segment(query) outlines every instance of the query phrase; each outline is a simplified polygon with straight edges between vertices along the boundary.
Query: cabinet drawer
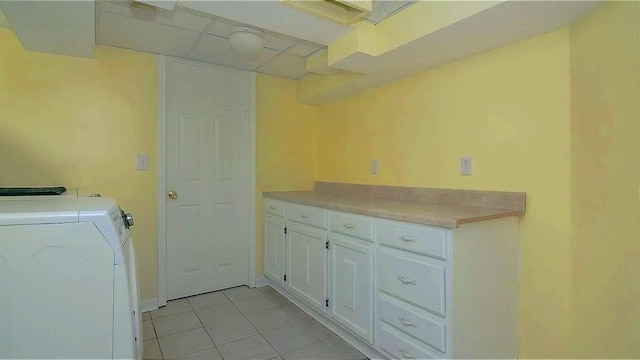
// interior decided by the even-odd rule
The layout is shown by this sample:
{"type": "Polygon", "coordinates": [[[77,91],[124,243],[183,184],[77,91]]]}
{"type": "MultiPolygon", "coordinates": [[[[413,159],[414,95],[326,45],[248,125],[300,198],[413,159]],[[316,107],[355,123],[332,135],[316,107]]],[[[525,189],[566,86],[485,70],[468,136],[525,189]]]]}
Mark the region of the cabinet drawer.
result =
{"type": "Polygon", "coordinates": [[[444,263],[441,265],[430,262],[425,262],[417,261],[407,257],[387,253],[380,251],[379,254],[378,278],[380,286],[380,290],[391,295],[411,303],[417,306],[441,316],[445,316],[445,267],[444,263]]]}
{"type": "Polygon", "coordinates": [[[371,219],[359,216],[340,213],[332,212],[329,215],[330,231],[367,240],[373,240],[373,222],[371,219]]]}
{"type": "Polygon", "coordinates": [[[376,227],[378,241],[384,245],[442,259],[447,259],[447,253],[446,230],[420,226],[413,226],[407,224],[383,221],[379,221],[376,227]]]}
{"type": "Polygon", "coordinates": [[[380,348],[391,355],[393,359],[434,359],[439,358],[429,353],[420,347],[406,340],[405,337],[394,332],[383,325],[380,328],[379,343],[380,348]]]}
{"type": "Polygon", "coordinates": [[[317,208],[296,204],[290,203],[286,203],[285,210],[286,218],[291,220],[324,229],[328,228],[327,227],[327,211],[323,209],[317,208]]]}
{"type": "Polygon", "coordinates": [[[271,214],[283,217],[285,216],[285,205],[283,202],[276,200],[268,198],[264,198],[264,211],[271,214]]]}
{"type": "Polygon", "coordinates": [[[412,336],[434,347],[442,352],[446,352],[446,324],[441,321],[434,320],[410,310],[387,301],[379,299],[379,313],[380,319],[390,324],[412,336]]]}

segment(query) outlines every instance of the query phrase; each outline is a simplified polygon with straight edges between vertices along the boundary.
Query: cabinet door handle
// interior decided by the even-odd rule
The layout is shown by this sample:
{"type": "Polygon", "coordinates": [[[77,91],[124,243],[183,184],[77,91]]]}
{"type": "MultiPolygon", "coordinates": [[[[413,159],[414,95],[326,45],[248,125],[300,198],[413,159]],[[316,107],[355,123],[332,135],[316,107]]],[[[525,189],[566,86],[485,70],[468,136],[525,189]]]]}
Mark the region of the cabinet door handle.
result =
{"type": "Polygon", "coordinates": [[[409,326],[416,327],[416,323],[407,320],[403,317],[401,316],[397,319],[405,326],[409,326]]]}
{"type": "Polygon", "coordinates": [[[276,206],[272,205],[271,204],[270,209],[275,210],[276,208],[276,206]]]}
{"type": "Polygon", "coordinates": [[[416,280],[412,280],[399,275],[398,274],[397,279],[400,281],[405,284],[410,284],[414,285],[416,284],[416,280]]]}
{"type": "Polygon", "coordinates": [[[355,224],[345,223],[344,222],[343,227],[349,229],[353,229],[357,226],[355,224]]]}
{"type": "Polygon", "coordinates": [[[309,217],[309,215],[302,213],[301,212],[300,217],[305,219],[309,217]]]}
{"type": "Polygon", "coordinates": [[[399,238],[400,239],[407,242],[417,242],[417,240],[415,238],[403,235],[400,235],[399,238]]]}
{"type": "Polygon", "coordinates": [[[400,348],[398,350],[402,355],[404,358],[411,359],[415,359],[415,357],[411,354],[405,351],[404,349],[400,348]]]}

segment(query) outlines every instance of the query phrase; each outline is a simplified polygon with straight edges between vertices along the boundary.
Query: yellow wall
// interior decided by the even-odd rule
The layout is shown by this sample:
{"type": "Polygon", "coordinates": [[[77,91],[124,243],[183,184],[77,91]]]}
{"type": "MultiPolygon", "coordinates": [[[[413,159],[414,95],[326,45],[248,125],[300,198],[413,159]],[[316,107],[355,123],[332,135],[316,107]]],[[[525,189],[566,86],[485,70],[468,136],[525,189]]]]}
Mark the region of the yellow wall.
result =
{"type": "Polygon", "coordinates": [[[142,298],[155,298],[157,290],[157,199],[157,170],[156,166],[157,140],[157,57],[153,55],[99,46],[94,60],[38,53],[26,53],[11,30],[0,27],[0,186],[57,184],[94,191],[118,199],[122,207],[135,214],[136,226],[132,229],[139,261],[142,298]],[[139,152],[151,154],[150,171],[136,171],[136,156],[139,152]]]}
{"type": "Polygon", "coordinates": [[[579,358],[640,358],[640,25],[640,2],[620,2],[610,4],[592,13],[571,27],[571,58],[572,120],[571,128],[572,194],[572,323],[571,356],[579,358]]]}
{"type": "Polygon", "coordinates": [[[316,177],[317,141],[317,108],[296,103],[296,81],[265,75],[258,73],[256,83],[256,176],[257,180],[256,219],[257,223],[256,260],[256,271],[259,277],[263,272],[263,201],[262,192],[267,191],[294,190],[308,190],[313,188],[316,177]]]}
{"type": "MultiPolygon", "coordinates": [[[[157,295],[157,56],[143,53],[101,46],[97,48],[96,60],[29,52],[25,52],[12,31],[6,28],[0,28],[0,186],[52,185],[57,184],[93,191],[118,199],[123,207],[135,215],[136,223],[132,233],[138,253],[142,299],[154,299],[157,295]],[[149,153],[151,159],[149,171],[136,171],[137,153],[149,153]]],[[[262,192],[275,190],[312,189],[316,176],[317,132],[317,108],[296,103],[296,81],[258,74],[257,79],[256,119],[257,149],[257,209],[262,209],[262,192]]],[[[263,268],[262,212],[257,210],[257,273],[261,276],[263,268]]]]}
{"type": "Polygon", "coordinates": [[[520,291],[520,357],[550,357],[566,353],[569,329],[570,234],[570,158],[569,153],[570,107],[569,32],[565,29],[472,57],[320,107],[318,126],[318,179],[326,181],[428,187],[520,191],[527,192],[527,213],[521,221],[522,242],[522,269],[520,291]],[[462,177],[458,174],[460,156],[473,156],[473,177],[462,177]],[[370,175],[369,169],[372,158],[379,160],[379,175],[370,175]]]}
{"type": "MultiPolygon", "coordinates": [[[[527,191],[527,213],[522,219],[522,269],[520,285],[520,357],[638,357],[640,350],[640,291],[638,284],[640,249],[640,94],[640,3],[613,3],[599,9],[571,27],[443,66],[318,108],[296,103],[296,82],[264,75],[257,75],[256,133],[257,157],[257,275],[263,274],[262,191],[312,189],[314,180],[411,186],[518,191],[527,191]],[[474,172],[472,177],[459,177],[459,157],[472,155],[474,172]],[[372,176],[368,171],[371,159],[379,160],[380,173],[372,176]]],[[[156,203],[157,103],[157,56],[100,46],[95,60],[25,52],[11,31],[0,27],[0,186],[61,184],[94,191],[119,199],[124,207],[136,215],[137,224],[133,231],[139,258],[143,299],[157,297],[156,203]],[[151,153],[151,170],[144,172],[135,171],[136,153],[151,153]]]]}

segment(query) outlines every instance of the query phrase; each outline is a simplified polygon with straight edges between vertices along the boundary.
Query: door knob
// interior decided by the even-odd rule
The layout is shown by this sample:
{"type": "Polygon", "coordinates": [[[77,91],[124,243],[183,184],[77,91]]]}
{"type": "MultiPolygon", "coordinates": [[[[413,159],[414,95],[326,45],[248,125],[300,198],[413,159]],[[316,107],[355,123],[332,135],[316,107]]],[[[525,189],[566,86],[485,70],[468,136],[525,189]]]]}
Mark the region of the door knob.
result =
{"type": "Polygon", "coordinates": [[[169,198],[173,200],[177,199],[178,194],[177,193],[176,191],[169,191],[168,196],[169,198]]]}

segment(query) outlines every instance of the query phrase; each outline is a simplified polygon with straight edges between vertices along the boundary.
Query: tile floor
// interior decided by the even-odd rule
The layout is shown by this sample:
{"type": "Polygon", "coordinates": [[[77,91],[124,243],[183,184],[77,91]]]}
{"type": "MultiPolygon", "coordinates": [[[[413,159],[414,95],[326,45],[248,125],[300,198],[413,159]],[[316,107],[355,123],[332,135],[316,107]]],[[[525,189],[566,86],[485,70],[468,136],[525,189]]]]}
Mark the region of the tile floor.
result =
{"type": "Polygon", "coordinates": [[[286,359],[349,359],[353,360],[366,359],[364,355],[308,315],[270,287],[255,288],[253,289],[244,286],[171,301],[163,308],[143,314],[144,359],[286,359]]]}

